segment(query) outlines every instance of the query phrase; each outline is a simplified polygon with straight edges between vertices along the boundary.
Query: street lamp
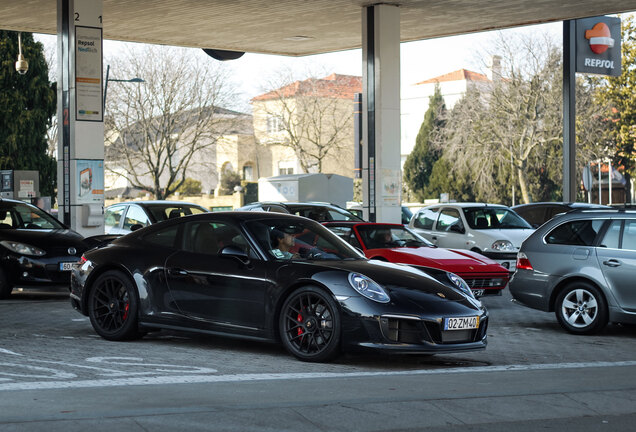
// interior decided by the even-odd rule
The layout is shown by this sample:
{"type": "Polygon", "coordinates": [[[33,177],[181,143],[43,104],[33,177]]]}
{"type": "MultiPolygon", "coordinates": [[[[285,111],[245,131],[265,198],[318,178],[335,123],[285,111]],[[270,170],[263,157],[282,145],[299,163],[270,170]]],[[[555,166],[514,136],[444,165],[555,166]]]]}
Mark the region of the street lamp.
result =
{"type": "Polygon", "coordinates": [[[105,111],[105,100],[106,102],[108,83],[109,81],[114,82],[121,82],[138,83],[142,83],[146,82],[142,79],[138,77],[133,78],[129,79],[110,79],[109,76],[110,65],[107,65],[107,69],[106,74],[104,85],[103,106],[103,110],[105,111]]]}

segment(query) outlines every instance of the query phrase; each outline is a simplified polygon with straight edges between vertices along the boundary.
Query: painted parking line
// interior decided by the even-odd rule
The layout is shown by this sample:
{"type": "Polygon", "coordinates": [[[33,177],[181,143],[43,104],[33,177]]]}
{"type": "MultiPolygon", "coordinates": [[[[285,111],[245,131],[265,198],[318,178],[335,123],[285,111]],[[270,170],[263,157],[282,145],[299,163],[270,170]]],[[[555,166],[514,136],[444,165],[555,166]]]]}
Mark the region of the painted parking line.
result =
{"type": "Polygon", "coordinates": [[[126,386],[214,383],[234,382],[293,380],[320,379],[329,378],[346,378],[396,376],[453,374],[545,370],[621,367],[631,367],[636,366],[636,361],[621,361],[617,362],[598,362],[512,365],[471,367],[425,370],[363,372],[331,373],[280,373],[256,374],[204,375],[158,376],[154,377],[139,377],[108,379],[22,382],[0,383],[0,391],[63,389],[126,386]]]}

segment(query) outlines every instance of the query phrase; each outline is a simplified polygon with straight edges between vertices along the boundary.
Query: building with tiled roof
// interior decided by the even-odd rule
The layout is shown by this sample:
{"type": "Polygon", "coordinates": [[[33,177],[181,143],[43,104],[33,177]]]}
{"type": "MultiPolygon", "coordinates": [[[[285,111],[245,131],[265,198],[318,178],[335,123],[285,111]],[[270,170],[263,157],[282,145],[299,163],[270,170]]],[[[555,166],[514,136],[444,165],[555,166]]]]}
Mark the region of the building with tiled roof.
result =
{"type": "Polygon", "coordinates": [[[342,75],[334,73],[323,78],[311,78],[286,85],[255,97],[251,100],[253,111],[255,140],[271,150],[271,157],[259,164],[259,176],[262,177],[311,172],[333,173],[349,177],[354,177],[354,135],[353,118],[354,94],[362,92],[362,78],[358,76],[342,75]]]}
{"type": "Polygon", "coordinates": [[[447,109],[451,109],[463,96],[469,88],[474,87],[486,88],[494,81],[500,78],[501,71],[500,66],[501,57],[493,56],[491,60],[491,66],[487,75],[465,69],[461,69],[418,82],[402,90],[401,101],[401,159],[402,165],[414,147],[416,139],[429,103],[429,99],[434,93],[435,86],[439,85],[447,109]]]}

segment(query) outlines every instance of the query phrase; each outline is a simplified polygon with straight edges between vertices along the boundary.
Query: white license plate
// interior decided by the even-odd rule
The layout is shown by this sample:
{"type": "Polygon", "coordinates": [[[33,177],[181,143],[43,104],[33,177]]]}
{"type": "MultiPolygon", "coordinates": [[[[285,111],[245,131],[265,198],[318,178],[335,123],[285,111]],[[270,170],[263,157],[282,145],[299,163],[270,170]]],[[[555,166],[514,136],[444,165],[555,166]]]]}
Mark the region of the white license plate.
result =
{"type": "Polygon", "coordinates": [[[472,317],[444,318],[444,330],[454,330],[475,329],[479,327],[479,316],[474,316],[472,317]]]}
{"type": "Polygon", "coordinates": [[[60,265],[60,270],[63,271],[71,271],[73,266],[74,262],[61,262],[60,265]]]}
{"type": "Polygon", "coordinates": [[[483,289],[476,289],[472,290],[472,292],[475,297],[479,297],[484,295],[485,290],[483,289]]]}

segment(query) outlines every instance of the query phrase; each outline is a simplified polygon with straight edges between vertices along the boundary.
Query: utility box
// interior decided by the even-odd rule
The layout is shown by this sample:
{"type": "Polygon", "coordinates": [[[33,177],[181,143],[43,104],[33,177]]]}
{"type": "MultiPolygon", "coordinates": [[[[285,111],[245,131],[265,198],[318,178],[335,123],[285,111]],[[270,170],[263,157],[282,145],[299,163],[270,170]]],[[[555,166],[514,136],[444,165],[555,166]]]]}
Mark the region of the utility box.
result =
{"type": "Polygon", "coordinates": [[[0,170],[0,197],[3,198],[31,201],[31,199],[39,196],[39,172],[35,170],[0,170]]]}
{"type": "Polygon", "coordinates": [[[264,178],[259,179],[258,196],[259,201],[320,202],[325,202],[335,204],[344,208],[347,201],[353,200],[353,179],[335,174],[310,173],[308,174],[300,174],[286,175],[264,178]]]}

